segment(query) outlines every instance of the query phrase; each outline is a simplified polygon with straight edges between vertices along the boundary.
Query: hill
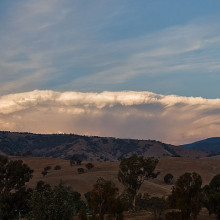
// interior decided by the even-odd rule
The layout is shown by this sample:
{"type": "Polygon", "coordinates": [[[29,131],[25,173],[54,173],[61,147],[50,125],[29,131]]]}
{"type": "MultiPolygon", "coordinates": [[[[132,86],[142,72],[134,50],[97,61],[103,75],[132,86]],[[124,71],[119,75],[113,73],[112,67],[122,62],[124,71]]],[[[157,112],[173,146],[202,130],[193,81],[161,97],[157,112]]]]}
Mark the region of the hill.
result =
{"type": "Polygon", "coordinates": [[[41,157],[52,157],[65,159],[69,159],[73,155],[77,155],[84,160],[111,161],[119,160],[123,157],[129,156],[132,154],[142,155],[146,157],[152,156],[157,157],[172,156],[195,157],[203,157],[207,155],[207,153],[201,151],[197,151],[167,144],[158,141],[152,140],[119,139],[110,137],[84,136],[72,134],[34,134],[30,133],[8,132],[2,131],[0,134],[0,150],[4,153],[10,155],[31,155],[41,157]]]}
{"type": "MultiPolygon", "coordinates": [[[[68,160],[53,158],[24,157],[14,157],[14,156],[10,159],[20,159],[30,166],[34,171],[33,179],[27,184],[31,187],[34,187],[39,180],[42,180],[54,186],[60,183],[61,180],[64,185],[69,186],[83,194],[91,189],[95,182],[100,177],[111,180],[116,183],[121,191],[124,187],[118,182],[117,175],[119,168],[119,161],[111,162],[102,162],[96,161],[92,162],[95,166],[90,171],[85,168],[86,160],[80,165],[75,165],[71,166],[68,160]],[[51,170],[49,170],[47,175],[44,178],[41,173],[46,166],[51,166],[51,170]],[[77,170],[78,168],[84,168],[86,173],[78,174],[77,170]],[[55,165],[60,165],[62,169],[58,170],[54,170],[55,165]]],[[[173,185],[165,184],[163,178],[168,173],[172,173],[174,177],[174,184],[178,177],[186,172],[196,172],[202,176],[203,184],[204,185],[208,184],[215,175],[219,174],[220,166],[219,159],[203,158],[199,159],[191,158],[169,157],[159,158],[159,163],[155,170],[160,171],[159,176],[155,179],[145,181],[141,189],[142,192],[146,192],[153,196],[162,196],[170,194],[172,186],[173,185]]]]}
{"type": "Polygon", "coordinates": [[[220,137],[213,137],[211,138],[210,138],[203,140],[192,143],[191,144],[181,145],[179,146],[184,148],[198,150],[211,153],[211,155],[220,154],[220,137]]]}
{"type": "MultiPolygon", "coordinates": [[[[87,192],[90,191],[98,178],[102,177],[108,180],[112,180],[120,190],[121,193],[124,188],[118,181],[117,177],[119,162],[100,162],[96,161],[92,163],[96,166],[94,168],[88,171],[85,167],[86,161],[79,165],[70,166],[69,161],[60,159],[52,158],[17,157],[13,157],[12,159],[21,159],[33,169],[34,169],[33,177],[28,184],[29,187],[35,187],[37,182],[41,180],[53,186],[58,185],[61,181],[64,185],[72,187],[72,189],[81,193],[83,199],[85,199],[83,195],[87,192]],[[51,169],[44,178],[41,173],[45,166],[51,166],[51,169]],[[78,174],[77,169],[81,167],[87,170],[82,174],[78,174]],[[53,170],[56,165],[62,166],[60,170],[53,170]]],[[[220,169],[220,165],[219,160],[215,159],[205,158],[198,159],[192,158],[169,157],[159,158],[159,162],[156,170],[160,171],[159,176],[155,179],[145,181],[141,187],[140,192],[147,193],[152,196],[158,196],[160,197],[169,195],[171,193],[171,189],[173,185],[165,184],[162,178],[168,173],[172,173],[174,177],[174,184],[178,177],[186,172],[196,172],[201,175],[204,185],[208,184],[214,176],[218,174],[220,169]]],[[[146,213],[139,212],[134,216],[130,213],[125,213],[125,219],[134,220],[152,219],[146,217],[146,213]]],[[[200,220],[215,219],[215,216],[209,216],[206,209],[201,211],[200,216],[197,218],[200,220]]]]}

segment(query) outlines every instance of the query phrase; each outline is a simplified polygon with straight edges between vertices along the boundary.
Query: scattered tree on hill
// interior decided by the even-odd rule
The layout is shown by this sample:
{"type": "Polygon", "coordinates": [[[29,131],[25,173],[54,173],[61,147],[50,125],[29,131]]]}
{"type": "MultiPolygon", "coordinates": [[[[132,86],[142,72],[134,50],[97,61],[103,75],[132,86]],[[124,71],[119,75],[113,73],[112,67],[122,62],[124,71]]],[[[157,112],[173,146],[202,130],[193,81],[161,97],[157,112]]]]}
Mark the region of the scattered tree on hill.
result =
{"type": "Polygon", "coordinates": [[[82,161],[82,160],[79,156],[75,155],[73,155],[70,159],[70,163],[71,167],[73,164],[80,165],[81,165],[82,161]]]}
{"type": "Polygon", "coordinates": [[[94,164],[90,163],[88,163],[85,165],[88,170],[92,169],[94,166],[94,164]]]}
{"type": "Polygon", "coordinates": [[[44,166],[44,171],[49,171],[51,168],[51,166],[46,166],[45,168],[44,166]]]}
{"type": "Polygon", "coordinates": [[[181,176],[180,176],[175,185],[172,189],[172,193],[168,198],[168,200],[172,208],[176,208],[181,210],[182,215],[182,219],[189,219],[191,218],[195,220],[200,211],[202,206],[202,191],[201,187],[202,183],[202,180],[200,175],[194,172],[195,173],[186,173],[181,176]]]}
{"type": "Polygon", "coordinates": [[[27,157],[32,156],[32,152],[29,150],[27,150],[24,154],[23,152],[23,156],[27,157]]]}
{"type": "Polygon", "coordinates": [[[44,170],[40,173],[43,175],[44,178],[48,173],[48,172],[44,170]]]}
{"type": "Polygon", "coordinates": [[[132,196],[132,200],[133,210],[135,210],[136,198],[136,196],[141,186],[145,180],[152,178],[156,178],[159,173],[160,172],[154,173],[155,168],[158,163],[158,159],[152,158],[145,158],[142,156],[132,155],[131,157],[122,159],[119,166],[118,179],[126,188],[126,189],[131,196],[132,196]]]}
{"type": "Polygon", "coordinates": [[[60,170],[61,168],[61,166],[60,165],[56,165],[54,168],[54,170],[60,170]]]}
{"type": "Polygon", "coordinates": [[[77,170],[79,174],[85,173],[85,170],[82,168],[78,168],[77,170]]]}
{"type": "Polygon", "coordinates": [[[210,216],[211,214],[215,214],[217,215],[217,219],[220,219],[220,174],[219,174],[215,176],[214,176],[210,183],[203,188],[204,198],[204,203],[205,207],[208,209],[210,216]]]}
{"type": "Polygon", "coordinates": [[[167,184],[171,184],[173,179],[173,175],[169,173],[165,175],[164,178],[164,182],[167,184]]]}
{"type": "Polygon", "coordinates": [[[22,160],[10,160],[5,156],[0,155],[0,219],[4,220],[9,219],[14,219],[17,214],[14,210],[24,210],[24,212],[27,210],[26,201],[25,201],[28,195],[28,190],[27,190],[25,185],[32,177],[33,170],[32,170],[25,164],[24,164],[22,160]]]}
{"type": "Polygon", "coordinates": [[[96,182],[96,183],[93,187],[92,191],[86,194],[85,196],[87,199],[89,205],[93,211],[94,215],[98,215],[98,220],[102,220],[104,219],[104,215],[107,214],[113,215],[115,219],[121,219],[123,218],[122,214],[123,208],[118,196],[118,189],[112,181],[109,181],[102,178],[99,178],[96,182]]]}
{"type": "Polygon", "coordinates": [[[78,158],[77,158],[75,162],[77,165],[81,165],[82,161],[82,159],[78,158]]]}
{"type": "Polygon", "coordinates": [[[74,166],[72,165],[75,164],[75,163],[71,158],[70,161],[70,166],[74,166]]]}

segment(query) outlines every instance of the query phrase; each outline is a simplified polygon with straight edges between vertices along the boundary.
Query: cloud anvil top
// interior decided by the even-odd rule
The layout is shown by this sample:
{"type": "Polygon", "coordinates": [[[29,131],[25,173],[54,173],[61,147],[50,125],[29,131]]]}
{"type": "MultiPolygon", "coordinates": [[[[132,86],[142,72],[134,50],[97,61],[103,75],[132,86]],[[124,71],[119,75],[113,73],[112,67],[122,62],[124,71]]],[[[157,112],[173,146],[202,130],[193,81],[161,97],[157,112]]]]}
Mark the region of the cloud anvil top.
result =
{"type": "Polygon", "coordinates": [[[184,97],[173,95],[162,95],[144,91],[143,92],[129,91],[112,92],[106,91],[99,93],[85,93],[72,91],[64,92],[60,92],[49,90],[35,90],[29,92],[5,95],[0,97],[0,124],[2,129],[17,131],[28,131],[42,133],[55,133],[60,132],[119,137],[149,139],[156,139],[175,144],[185,143],[210,136],[217,136],[220,128],[220,99],[207,99],[200,97],[184,97]]]}

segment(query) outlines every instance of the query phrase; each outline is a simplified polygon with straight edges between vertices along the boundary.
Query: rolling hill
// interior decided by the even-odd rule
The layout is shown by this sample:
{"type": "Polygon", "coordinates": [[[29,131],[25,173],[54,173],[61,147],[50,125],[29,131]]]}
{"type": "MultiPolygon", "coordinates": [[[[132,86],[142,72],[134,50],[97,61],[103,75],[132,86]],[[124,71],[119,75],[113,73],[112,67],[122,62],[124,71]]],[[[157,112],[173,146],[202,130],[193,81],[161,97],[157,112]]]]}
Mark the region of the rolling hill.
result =
{"type": "Polygon", "coordinates": [[[114,161],[119,160],[123,157],[129,156],[132,154],[142,155],[146,157],[152,156],[157,157],[172,156],[195,157],[205,157],[207,153],[200,151],[179,147],[153,140],[118,139],[110,137],[84,136],[72,134],[38,134],[14,132],[0,131],[0,151],[9,155],[31,155],[41,157],[50,157],[68,159],[73,155],[77,155],[84,160],[109,161],[114,161]]]}
{"type": "Polygon", "coordinates": [[[211,153],[210,155],[219,154],[220,154],[220,137],[213,137],[211,138],[210,138],[203,140],[192,143],[191,144],[181,145],[179,146],[181,147],[189,149],[198,150],[211,153]]]}
{"type": "MultiPolygon", "coordinates": [[[[117,176],[119,167],[119,161],[111,162],[99,162],[97,161],[93,162],[94,166],[91,170],[87,170],[85,166],[87,162],[85,161],[80,165],[76,165],[70,166],[69,161],[55,158],[17,157],[13,156],[9,158],[15,160],[20,159],[34,170],[33,177],[27,185],[29,187],[35,187],[38,181],[42,180],[52,186],[58,185],[60,183],[70,187],[75,191],[81,192],[82,199],[85,199],[84,194],[91,190],[96,181],[99,177],[103,177],[104,179],[113,181],[119,189],[121,193],[124,189],[123,185],[118,180],[117,176]],[[51,168],[46,176],[43,177],[41,173],[46,166],[51,166],[51,168]],[[81,174],[77,172],[78,168],[85,168],[85,173],[81,174]],[[57,164],[62,168],[58,170],[53,169],[57,164]]],[[[203,158],[199,159],[179,157],[164,157],[159,159],[158,165],[155,170],[160,171],[160,173],[156,179],[151,179],[144,182],[140,189],[140,193],[147,193],[151,196],[159,196],[157,197],[168,196],[171,192],[172,186],[179,177],[186,172],[196,172],[202,176],[203,186],[209,183],[215,175],[219,174],[220,164],[218,159],[203,158]],[[173,174],[174,180],[172,184],[165,184],[163,178],[168,173],[173,174]]],[[[137,220],[154,219],[147,211],[140,211],[135,213],[127,212],[124,213],[126,220],[137,220]]],[[[214,214],[211,217],[206,209],[202,209],[197,219],[199,220],[216,219],[214,214]]]]}

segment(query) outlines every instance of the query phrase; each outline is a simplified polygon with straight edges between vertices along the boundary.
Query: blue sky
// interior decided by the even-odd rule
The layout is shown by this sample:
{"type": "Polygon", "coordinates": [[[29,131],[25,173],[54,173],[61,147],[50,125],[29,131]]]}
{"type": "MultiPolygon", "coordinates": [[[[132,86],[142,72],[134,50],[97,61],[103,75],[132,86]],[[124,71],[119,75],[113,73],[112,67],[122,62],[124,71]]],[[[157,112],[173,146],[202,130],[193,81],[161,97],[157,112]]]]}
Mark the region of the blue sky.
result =
{"type": "Polygon", "coordinates": [[[179,1],[171,0],[157,0],[133,1],[129,0],[113,1],[97,0],[93,1],[51,0],[22,0],[18,1],[0,1],[0,95],[28,91],[35,89],[50,89],[60,91],[74,90],[75,91],[92,92],[129,90],[140,91],[150,91],[163,94],[173,94],[185,96],[201,96],[207,98],[219,98],[220,64],[220,28],[218,24],[220,5],[220,1],[190,0],[179,1]]]}
{"type": "Polygon", "coordinates": [[[106,136],[160,140],[168,143],[179,144],[187,143],[214,136],[219,136],[220,126],[220,91],[219,87],[220,77],[220,0],[214,0],[112,0],[18,0],[1,0],[0,5],[0,125],[2,130],[38,132],[39,133],[55,133],[59,132],[106,136]]]}

